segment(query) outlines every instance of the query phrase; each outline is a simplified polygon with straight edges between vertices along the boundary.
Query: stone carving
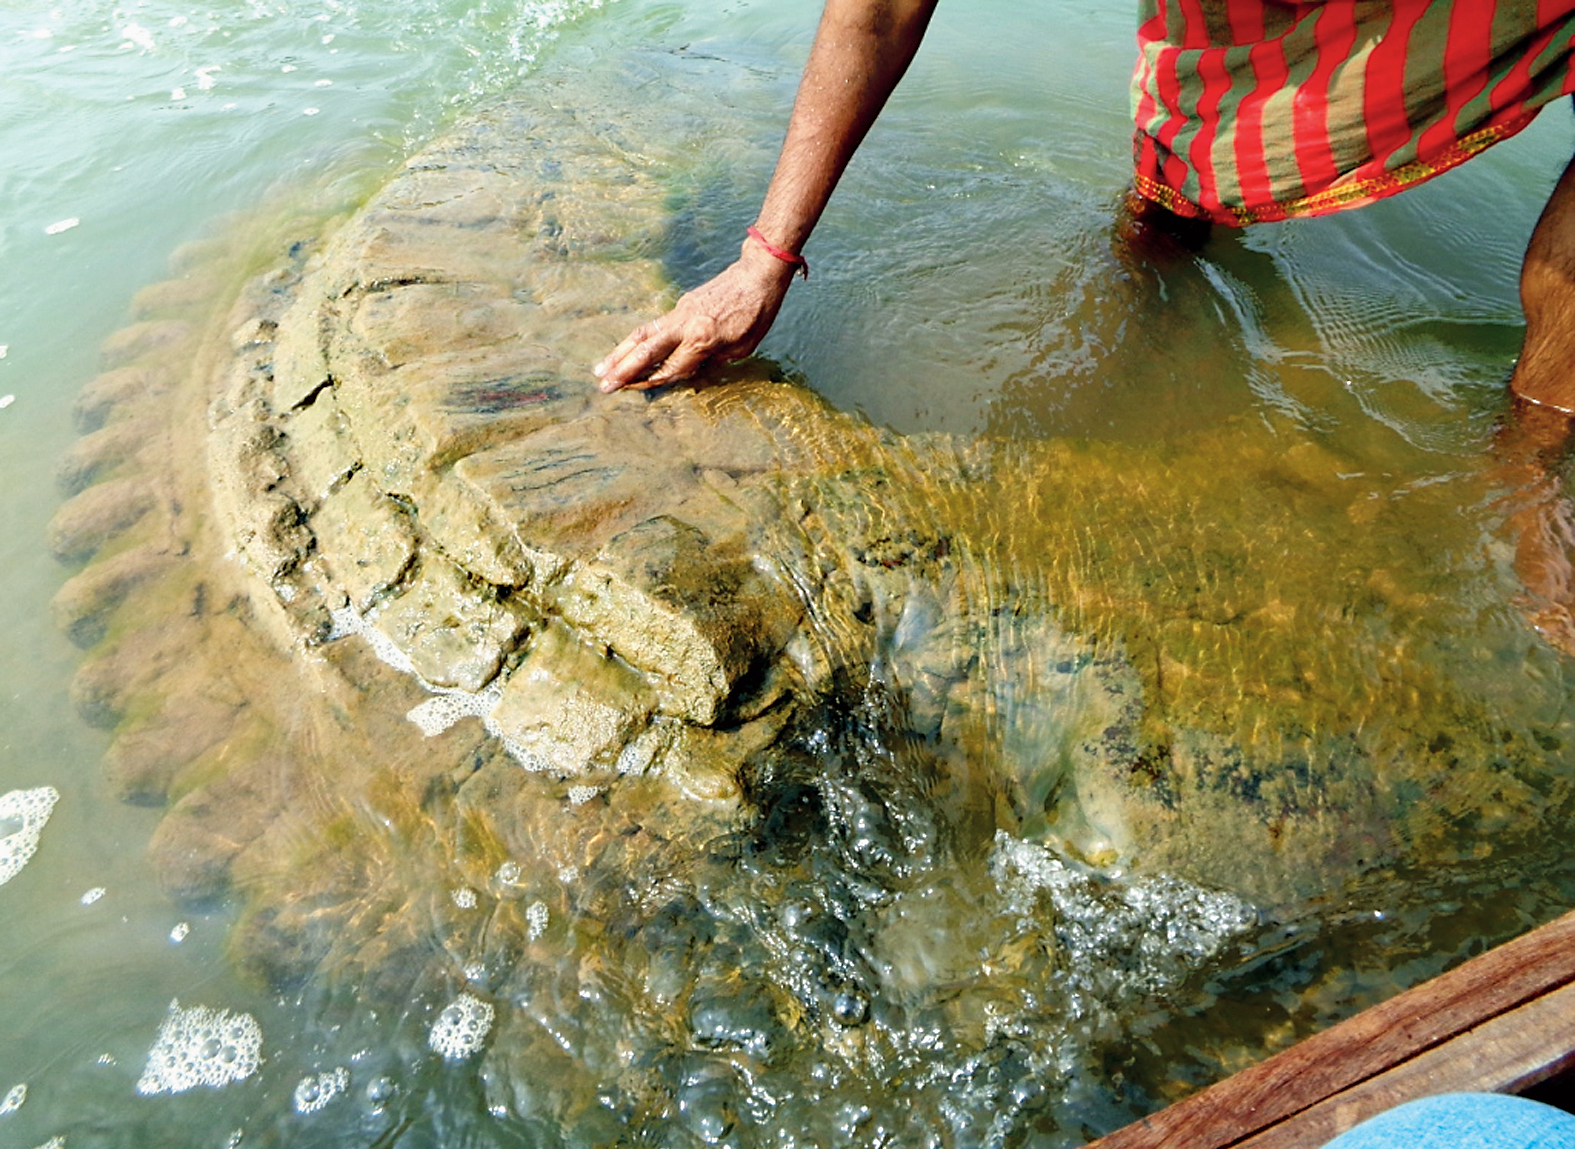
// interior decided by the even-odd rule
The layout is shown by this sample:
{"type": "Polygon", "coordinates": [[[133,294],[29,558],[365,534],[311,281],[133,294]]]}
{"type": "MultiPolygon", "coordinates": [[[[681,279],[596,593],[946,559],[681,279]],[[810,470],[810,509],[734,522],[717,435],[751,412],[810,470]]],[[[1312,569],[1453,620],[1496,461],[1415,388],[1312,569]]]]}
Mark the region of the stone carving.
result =
{"type": "MultiPolygon", "coordinates": [[[[236,239],[185,252],[170,283],[148,289],[75,408],[85,435],[61,471],[68,491],[49,543],[77,572],[55,600],[62,627],[90,652],[74,689],[83,714],[114,731],[107,776],[126,800],[168,804],[152,848],[161,878],[180,899],[241,901],[234,951],[254,973],[285,984],[328,970],[375,998],[445,977],[528,1007],[500,1020],[488,1056],[567,1068],[505,1076],[518,1108],[589,1113],[615,1040],[596,1028],[607,996],[630,1002],[647,1046],[727,1050],[767,1067],[814,1045],[877,1077],[926,1062],[912,1026],[931,1025],[980,1066],[1018,1056],[998,1087],[1057,1073],[1053,1049],[1023,1053],[1004,1019],[1063,1017],[1067,941],[1052,908],[1002,892],[1003,843],[1048,842],[1089,892],[1128,868],[1176,875],[1264,903],[1337,889],[1345,877],[1395,859],[1462,856],[1484,831],[1534,826],[1570,794],[1536,740],[1568,739],[1563,716],[1505,711],[1412,650],[1450,630],[1450,602],[1383,552],[1409,541],[1384,493],[1305,445],[1280,456],[1231,426],[1187,454],[1108,444],[974,442],[885,432],[748,363],[723,386],[599,397],[586,365],[670,296],[661,262],[662,192],[613,129],[568,111],[520,105],[478,119],[420,155],[339,227],[276,226],[282,256],[205,323],[200,313],[255,256],[236,239]],[[929,924],[947,920],[989,951],[946,973],[904,966],[929,924]],[[528,1024],[532,1009],[577,1027],[578,1062],[528,1024]]],[[[630,1084],[612,1109],[725,1123],[709,1077],[667,1088],[630,1084]]],[[[1186,889],[1194,961],[1244,926],[1243,906],[1186,889]]],[[[1131,948],[1132,986],[1164,980],[1131,948]]]]}

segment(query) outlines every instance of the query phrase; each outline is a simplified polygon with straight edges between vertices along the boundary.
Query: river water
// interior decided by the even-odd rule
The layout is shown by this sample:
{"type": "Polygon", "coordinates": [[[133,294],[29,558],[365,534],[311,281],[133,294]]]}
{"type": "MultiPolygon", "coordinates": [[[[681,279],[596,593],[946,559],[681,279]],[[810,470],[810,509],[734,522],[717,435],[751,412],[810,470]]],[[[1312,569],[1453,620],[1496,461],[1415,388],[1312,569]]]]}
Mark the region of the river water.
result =
{"type": "MultiPolygon", "coordinates": [[[[239,979],[226,949],[227,909],[176,906],[158,890],[142,855],[159,813],[108,798],[100,774],[104,735],[79,722],[66,695],[80,653],[51,625],[49,601],[67,575],[43,543],[59,495],[54,471],[75,437],[69,408],[139,286],[164,278],[173,251],[283,200],[330,210],[364,199],[412,151],[466,113],[556,74],[650,75],[693,86],[692,141],[651,141],[673,164],[675,219],[666,264],[684,286],[726,264],[767,178],[818,7],[745,0],[489,0],[488,4],[228,1],[196,9],[172,0],[117,5],[76,0],[46,10],[0,10],[0,474],[0,793],[51,786],[60,794],[34,857],[0,892],[0,1090],[0,1145],[139,1145],[596,1145],[621,1136],[603,1124],[563,1130],[503,1105],[478,1071],[421,1068],[425,1027],[346,1021],[346,1005],[239,979]],[[255,1016],[264,1034],[259,1071],[233,1084],[167,1096],[138,1088],[173,1001],[255,1016]],[[318,1110],[343,1067],[348,1095],[318,1110]]],[[[1423,189],[1357,213],[1220,237],[1147,300],[1110,252],[1109,225],[1127,173],[1131,13],[1083,0],[1007,6],[960,0],[943,5],[918,62],[856,163],[808,251],[815,280],[794,292],[763,352],[840,407],[905,434],[943,432],[1027,443],[1060,438],[1095,451],[1179,450],[1223,426],[1249,425],[1286,449],[1313,442],[1418,499],[1423,519],[1395,548],[1426,537],[1431,514],[1455,551],[1441,570],[1494,566],[1505,567],[1501,511],[1480,494],[1520,333],[1515,281],[1524,240],[1575,139],[1566,108],[1552,109],[1522,136],[1423,189]]],[[[1575,898],[1575,865],[1554,825],[1504,844],[1487,839],[1430,872],[1368,876],[1341,899],[1289,910],[1267,908],[1103,1032],[1103,1045],[1044,1071],[1057,1095],[1004,1125],[952,1110],[933,1143],[1074,1145],[1556,913],[1575,898]]],[[[1463,591],[1493,657],[1466,675],[1481,698],[1530,697],[1539,716],[1562,707],[1566,664],[1525,626],[1509,594],[1477,601],[1463,591]]],[[[780,1126],[697,1117],[623,1135],[650,1144],[876,1144],[908,1100],[890,1081],[853,1114],[780,1126]]],[[[1543,746],[1548,776],[1569,780],[1573,753],[1549,735],[1543,746]]]]}

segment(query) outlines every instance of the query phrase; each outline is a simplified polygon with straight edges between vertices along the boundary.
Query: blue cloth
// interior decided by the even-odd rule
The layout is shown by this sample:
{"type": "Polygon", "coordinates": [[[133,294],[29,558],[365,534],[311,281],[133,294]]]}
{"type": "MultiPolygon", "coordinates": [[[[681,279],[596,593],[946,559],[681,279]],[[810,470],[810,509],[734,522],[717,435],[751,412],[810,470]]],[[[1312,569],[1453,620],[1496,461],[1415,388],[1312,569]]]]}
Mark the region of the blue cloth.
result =
{"type": "Polygon", "coordinates": [[[1324,1149],[1575,1149],[1575,1116],[1551,1106],[1514,1096],[1485,1093],[1442,1094],[1405,1103],[1370,1119],[1328,1142],[1324,1149]]]}

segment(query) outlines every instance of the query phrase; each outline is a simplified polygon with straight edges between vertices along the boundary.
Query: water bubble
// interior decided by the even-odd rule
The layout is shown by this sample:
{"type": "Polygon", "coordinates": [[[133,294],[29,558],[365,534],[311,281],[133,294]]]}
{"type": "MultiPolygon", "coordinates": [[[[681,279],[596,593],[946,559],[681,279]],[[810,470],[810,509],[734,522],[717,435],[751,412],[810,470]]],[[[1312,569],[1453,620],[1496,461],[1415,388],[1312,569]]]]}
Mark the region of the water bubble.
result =
{"type": "Polygon", "coordinates": [[[83,893],[79,899],[80,903],[84,906],[92,905],[101,899],[107,891],[105,887],[94,887],[83,893]]]}
{"type": "Polygon", "coordinates": [[[462,887],[452,891],[451,896],[454,903],[459,909],[473,909],[477,904],[477,896],[475,891],[467,887],[462,887]]]}
{"type": "Polygon", "coordinates": [[[385,1075],[381,1075],[372,1079],[366,1087],[365,1096],[375,1112],[381,1112],[386,1103],[394,1096],[396,1089],[393,1079],[385,1075]]]}
{"type": "Polygon", "coordinates": [[[298,1084],[294,1093],[294,1102],[297,1113],[308,1114],[320,1110],[336,1097],[345,1092],[349,1084],[349,1071],[342,1066],[331,1071],[305,1077],[298,1084]]]}
{"type": "Polygon", "coordinates": [[[201,1084],[215,1089],[253,1074],[260,1063],[261,1029],[251,1015],[199,1006],[182,1010],[174,999],[161,1026],[136,1090],[142,1094],[179,1093],[201,1084]]]}
{"type": "Polygon", "coordinates": [[[0,797],[0,825],[19,825],[0,840],[0,885],[3,885],[18,874],[35,852],[41,834],[59,797],[58,791],[51,787],[41,787],[36,789],[11,791],[0,797]]]}
{"type": "Polygon", "coordinates": [[[189,923],[183,921],[175,925],[170,931],[169,938],[172,943],[179,944],[188,936],[190,929],[189,923]]]}
{"type": "Polygon", "coordinates": [[[458,1060],[466,1058],[479,1050],[491,1028],[494,1017],[494,1006],[465,992],[444,1008],[434,1023],[429,1034],[429,1046],[447,1060],[458,1060]]]}
{"type": "Polygon", "coordinates": [[[27,1092],[27,1087],[25,1083],[19,1083],[8,1091],[5,1096],[0,1102],[0,1117],[18,1110],[26,1100],[27,1092]]]}
{"type": "Polygon", "coordinates": [[[522,871],[518,863],[511,860],[501,864],[496,873],[496,879],[500,884],[511,885],[519,881],[522,871]]]}
{"type": "Polygon", "coordinates": [[[837,994],[832,1009],[833,1016],[837,1023],[846,1027],[855,1027],[863,1024],[869,1018],[869,1002],[866,995],[856,990],[848,990],[837,994]]]}

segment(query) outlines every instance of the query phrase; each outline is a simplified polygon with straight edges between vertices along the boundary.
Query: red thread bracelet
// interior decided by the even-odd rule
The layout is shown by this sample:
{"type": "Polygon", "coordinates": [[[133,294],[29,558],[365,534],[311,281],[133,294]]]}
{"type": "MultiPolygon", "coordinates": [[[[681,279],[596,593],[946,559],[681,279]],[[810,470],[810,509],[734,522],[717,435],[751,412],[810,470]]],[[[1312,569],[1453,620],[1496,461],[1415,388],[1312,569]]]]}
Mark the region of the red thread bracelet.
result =
{"type": "Polygon", "coordinates": [[[779,247],[770,242],[756,227],[751,226],[746,229],[746,234],[761,244],[770,255],[786,263],[795,265],[798,269],[798,273],[807,281],[809,274],[809,266],[806,259],[801,255],[796,254],[779,247]]]}

